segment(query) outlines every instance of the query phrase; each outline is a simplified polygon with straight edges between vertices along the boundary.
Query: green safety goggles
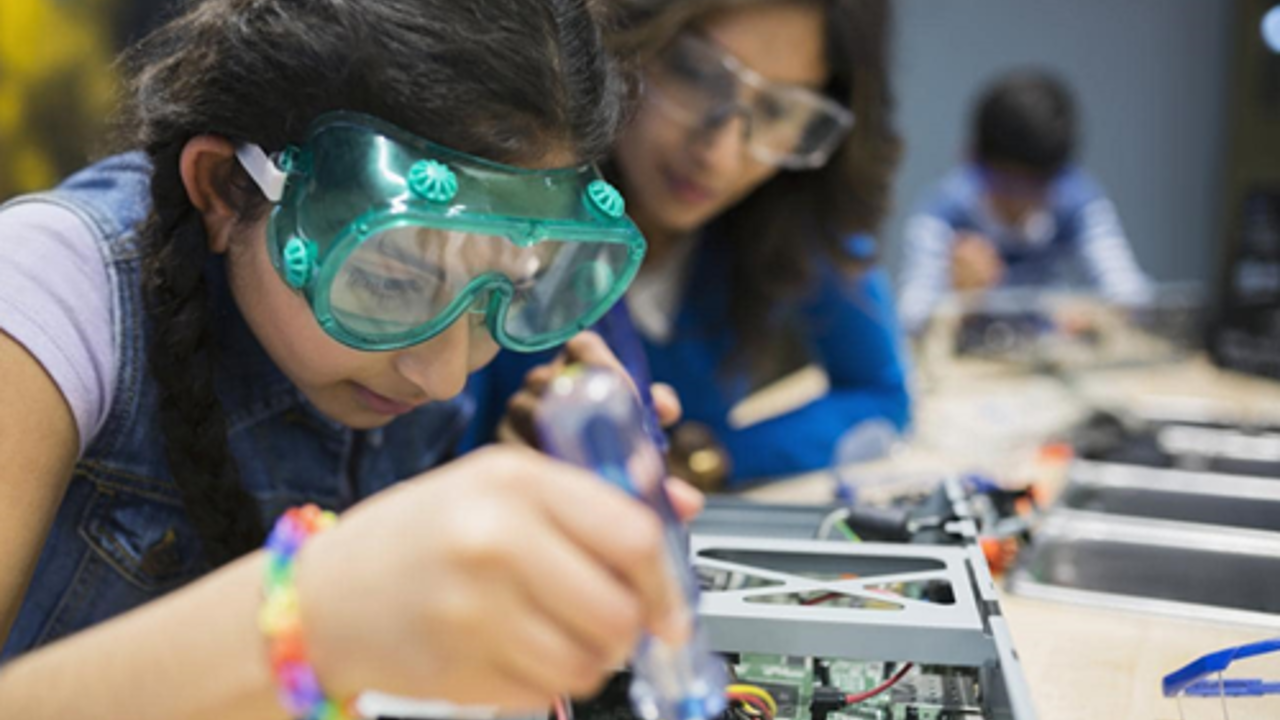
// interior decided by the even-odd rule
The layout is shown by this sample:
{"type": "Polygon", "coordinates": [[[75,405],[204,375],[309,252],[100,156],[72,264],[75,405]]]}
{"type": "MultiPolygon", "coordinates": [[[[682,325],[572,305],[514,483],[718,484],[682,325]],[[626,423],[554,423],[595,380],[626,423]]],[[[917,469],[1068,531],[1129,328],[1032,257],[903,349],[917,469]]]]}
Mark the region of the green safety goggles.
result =
{"type": "Polygon", "coordinates": [[[626,214],[623,198],[592,166],[536,171],[497,163],[439,146],[370,116],[333,112],[316,120],[303,144],[270,158],[256,145],[240,145],[236,156],[274,206],[267,232],[271,260],[286,283],[305,294],[321,327],[338,342],[363,351],[397,350],[432,339],[467,312],[483,313],[493,339],[506,348],[529,353],[558,345],[596,322],[620,299],[639,269],[647,245],[626,214]]]}

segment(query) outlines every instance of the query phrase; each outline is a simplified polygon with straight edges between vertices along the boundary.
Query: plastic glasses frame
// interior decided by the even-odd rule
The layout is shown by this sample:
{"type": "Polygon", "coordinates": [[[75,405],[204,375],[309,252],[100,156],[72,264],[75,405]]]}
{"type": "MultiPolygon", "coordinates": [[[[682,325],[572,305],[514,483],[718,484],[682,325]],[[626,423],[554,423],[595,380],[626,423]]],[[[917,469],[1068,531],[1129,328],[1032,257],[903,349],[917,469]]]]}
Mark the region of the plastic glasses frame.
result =
{"type": "MultiPolygon", "coordinates": [[[[691,43],[717,57],[720,63],[737,80],[733,103],[725,103],[716,116],[725,110],[733,110],[725,116],[740,115],[744,117],[744,135],[748,149],[754,158],[765,164],[786,169],[815,169],[824,166],[837,147],[854,127],[856,118],[853,112],[821,93],[800,85],[771,81],[749,67],[735,56],[714,42],[694,33],[686,32],[676,37],[655,59],[658,63],[680,43],[691,43]],[[786,155],[775,153],[753,142],[754,111],[740,100],[744,85],[759,94],[771,89],[782,89],[789,93],[803,94],[832,119],[837,129],[817,148],[809,153],[786,155]]],[[[670,99],[655,82],[646,81],[645,91],[670,117],[691,127],[706,126],[706,117],[691,117],[689,112],[670,99]]]]}

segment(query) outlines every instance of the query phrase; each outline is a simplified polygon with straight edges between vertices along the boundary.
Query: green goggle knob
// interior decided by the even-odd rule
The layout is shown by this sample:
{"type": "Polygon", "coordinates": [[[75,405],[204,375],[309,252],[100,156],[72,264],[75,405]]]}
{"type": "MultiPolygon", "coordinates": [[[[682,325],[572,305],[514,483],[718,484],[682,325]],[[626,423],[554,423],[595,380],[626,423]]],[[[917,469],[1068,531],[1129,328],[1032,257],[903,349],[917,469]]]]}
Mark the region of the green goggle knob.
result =
{"type": "Polygon", "coordinates": [[[316,246],[312,243],[295,237],[288,241],[282,251],[282,264],[286,281],[289,286],[295,289],[305,288],[310,281],[315,268],[317,253],[316,246]]]}
{"type": "Polygon", "coordinates": [[[586,192],[593,206],[607,216],[614,219],[619,219],[624,216],[626,210],[624,198],[614,186],[603,180],[594,180],[588,186],[586,192]]]}
{"type": "Polygon", "coordinates": [[[287,146],[279,155],[276,161],[277,166],[279,170],[285,173],[291,173],[298,169],[300,151],[295,146],[287,146]]]}
{"type": "Polygon", "coordinates": [[[411,166],[408,177],[409,188],[418,197],[434,202],[443,203],[450,202],[457,194],[459,187],[458,180],[455,173],[445,164],[435,160],[421,160],[411,166]]]}

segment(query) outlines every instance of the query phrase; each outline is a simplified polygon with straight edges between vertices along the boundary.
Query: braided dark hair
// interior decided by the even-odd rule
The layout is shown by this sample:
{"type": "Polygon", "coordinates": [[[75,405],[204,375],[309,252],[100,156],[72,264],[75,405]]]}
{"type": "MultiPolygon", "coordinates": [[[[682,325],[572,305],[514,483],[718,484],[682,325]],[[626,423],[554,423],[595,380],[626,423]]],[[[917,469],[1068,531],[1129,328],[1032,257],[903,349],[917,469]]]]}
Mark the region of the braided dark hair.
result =
{"type": "MultiPolygon", "coordinates": [[[[152,213],[143,231],[146,308],[151,326],[149,364],[160,390],[159,409],[170,470],[211,563],[218,566],[260,545],[264,534],[257,506],[243,487],[227,441],[226,420],[214,390],[216,343],[211,321],[211,289],[205,274],[209,253],[202,217],[187,197],[178,169],[185,143],[199,134],[215,134],[236,142],[251,141],[271,151],[301,141],[310,122],[323,112],[340,109],[368,113],[458,150],[508,163],[536,161],[554,147],[571,147],[582,160],[599,159],[607,150],[625,116],[626,81],[603,47],[591,0],[195,0],[176,18],[134,47],[124,58],[131,75],[131,102],[124,115],[130,146],[144,148],[153,162],[152,213]]],[[[268,206],[239,166],[231,162],[219,178],[218,190],[244,223],[260,219],[268,206]]]]}

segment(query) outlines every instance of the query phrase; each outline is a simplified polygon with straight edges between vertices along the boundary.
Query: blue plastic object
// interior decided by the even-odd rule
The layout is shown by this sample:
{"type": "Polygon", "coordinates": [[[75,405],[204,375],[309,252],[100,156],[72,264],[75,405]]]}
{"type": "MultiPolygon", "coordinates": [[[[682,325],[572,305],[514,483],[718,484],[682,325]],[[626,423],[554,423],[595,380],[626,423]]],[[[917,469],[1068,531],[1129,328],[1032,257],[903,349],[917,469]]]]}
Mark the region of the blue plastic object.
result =
{"type": "Polygon", "coordinates": [[[969,473],[964,476],[964,483],[971,491],[977,494],[985,494],[1000,492],[1000,486],[988,476],[977,473],[969,473]]]}
{"type": "Polygon", "coordinates": [[[845,239],[842,244],[847,255],[853,259],[865,262],[875,261],[878,250],[876,241],[870,234],[858,233],[845,239]]]}
{"type": "Polygon", "coordinates": [[[888,457],[896,445],[901,442],[901,431],[891,422],[883,418],[873,418],[863,421],[850,428],[837,440],[832,459],[832,465],[836,480],[835,494],[838,501],[849,506],[857,505],[860,501],[858,489],[883,484],[884,480],[864,475],[860,465],[888,457]]]}
{"type": "Polygon", "coordinates": [[[636,385],[644,408],[643,422],[647,433],[659,451],[665,455],[670,444],[658,418],[651,390],[653,382],[647,356],[638,332],[634,326],[625,303],[619,301],[593,328],[613,351],[636,385]]]}
{"type": "MultiPolygon", "coordinates": [[[[620,373],[574,365],[553,380],[537,411],[537,423],[544,448],[554,456],[595,472],[604,480],[620,488],[653,510],[663,522],[667,567],[682,592],[687,612],[696,612],[700,587],[689,561],[689,548],[685,532],[671,505],[665,487],[666,467],[643,424],[643,409],[620,373]]],[[[652,635],[643,637],[631,661],[634,676],[630,690],[633,709],[641,720],[710,720],[724,712],[726,672],[722,661],[711,652],[705,629],[695,618],[691,635],[673,643],[652,635]]]]}
{"type": "Polygon", "coordinates": [[[837,480],[835,490],[835,498],[838,503],[847,506],[851,506],[857,504],[857,492],[854,486],[846,482],[837,480]]]}
{"type": "Polygon", "coordinates": [[[1269,682],[1258,679],[1204,679],[1208,676],[1222,673],[1235,661],[1280,651],[1280,637],[1263,641],[1229,648],[1205,655],[1164,677],[1162,687],[1164,696],[1171,697],[1182,695],[1201,697],[1217,697],[1223,695],[1233,697],[1251,697],[1280,694],[1280,682],[1269,682]]]}

